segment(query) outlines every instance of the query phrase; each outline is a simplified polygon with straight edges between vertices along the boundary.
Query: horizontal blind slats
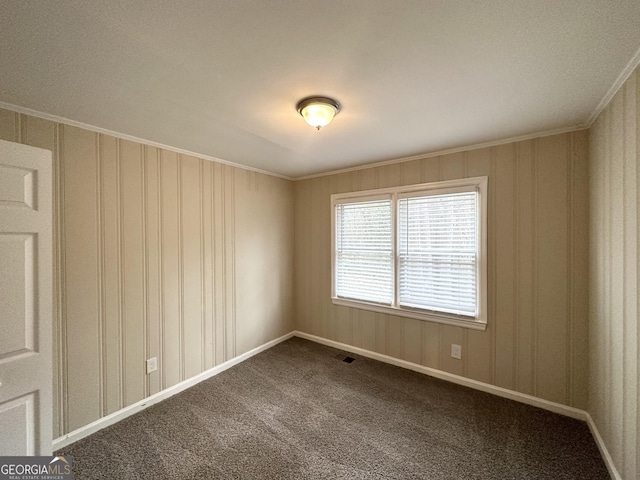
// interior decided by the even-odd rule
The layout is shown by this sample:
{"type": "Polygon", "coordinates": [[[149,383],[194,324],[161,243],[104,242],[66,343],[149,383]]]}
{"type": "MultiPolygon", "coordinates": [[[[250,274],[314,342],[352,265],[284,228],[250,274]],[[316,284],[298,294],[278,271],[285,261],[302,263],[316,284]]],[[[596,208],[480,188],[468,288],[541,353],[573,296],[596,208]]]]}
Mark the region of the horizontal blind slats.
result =
{"type": "Polygon", "coordinates": [[[390,199],[336,205],[336,275],[335,282],[336,296],[346,298],[391,305],[393,300],[393,265],[394,257],[393,246],[392,205],[390,199]]]}
{"type": "Polygon", "coordinates": [[[399,275],[398,296],[400,306],[472,316],[477,312],[477,253],[478,249],[477,220],[477,194],[473,191],[444,196],[432,196],[403,198],[399,200],[399,222],[398,243],[399,275]]]}
{"type": "Polygon", "coordinates": [[[398,307],[474,317],[478,308],[478,254],[479,250],[478,219],[478,192],[470,191],[401,197],[397,200],[398,226],[396,252],[393,251],[394,245],[392,220],[394,204],[391,198],[373,199],[350,203],[335,204],[336,235],[335,240],[335,293],[337,297],[394,306],[394,278],[397,273],[398,307]],[[397,272],[393,264],[398,261],[397,272]]]}

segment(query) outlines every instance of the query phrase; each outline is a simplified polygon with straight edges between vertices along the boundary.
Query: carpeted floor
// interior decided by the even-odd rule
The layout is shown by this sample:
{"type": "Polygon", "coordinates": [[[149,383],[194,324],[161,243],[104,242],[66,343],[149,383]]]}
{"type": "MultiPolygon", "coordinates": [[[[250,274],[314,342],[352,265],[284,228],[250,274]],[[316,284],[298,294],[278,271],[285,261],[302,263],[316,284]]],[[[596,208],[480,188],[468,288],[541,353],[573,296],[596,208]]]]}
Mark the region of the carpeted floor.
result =
{"type": "Polygon", "coordinates": [[[344,478],[353,479],[609,479],[608,473],[585,423],[355,355],[352,364],[336,358],[340,351],[294,337],[184,392],[70,446],[57,453],[73,455],[74,479],[164,479],[253,478],[312,479],[344,478]]]}

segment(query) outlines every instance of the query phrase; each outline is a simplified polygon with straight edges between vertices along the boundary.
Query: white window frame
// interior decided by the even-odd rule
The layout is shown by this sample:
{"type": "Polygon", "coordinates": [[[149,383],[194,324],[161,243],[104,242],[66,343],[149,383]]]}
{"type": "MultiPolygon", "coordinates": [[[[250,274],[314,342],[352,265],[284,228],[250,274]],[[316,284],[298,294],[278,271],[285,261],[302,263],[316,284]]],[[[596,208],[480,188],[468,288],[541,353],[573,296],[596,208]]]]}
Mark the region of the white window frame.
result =
{"type": "Polygon", "coordinates": [[[487,323],[487,281],[487,231],[488,221],[487,216],[488,176],[476,177],[436,182],[331,195],[331,298],[333,304],[404,317],[480,330],[485,330],[487,323]],[[397,246],[398,212],[399,199],[423,193],[430,195],[446,194],[468,189],[473,187],[479,194],[478,208],[479,253],[478,270],[478,305],[476,317],[429,311],[419,311],[398,306],[398,289],[397,284],[399,263],[397,246]],[[359,202],[390,197],[392,201],[392,241],[394,252],[394,305],[390,306],[336,297],[336,205],[359,202]]]}

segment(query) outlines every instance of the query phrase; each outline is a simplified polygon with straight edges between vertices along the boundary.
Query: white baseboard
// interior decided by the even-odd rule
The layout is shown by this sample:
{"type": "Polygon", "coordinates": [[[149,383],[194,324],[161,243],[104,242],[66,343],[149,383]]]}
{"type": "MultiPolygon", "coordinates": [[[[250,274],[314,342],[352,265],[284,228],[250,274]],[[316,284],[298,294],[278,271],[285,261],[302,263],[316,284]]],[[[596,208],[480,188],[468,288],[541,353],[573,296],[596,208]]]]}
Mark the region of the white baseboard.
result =
{"type": "Polygon", "coordinates": [[[417,364],[379,353],[298,331],[293,331],[294,335],[311,341],[361,355],[366,357],[425,374],[433,377],[509,399],[540,408],[586,422],[588,415],[586,411],[536,397],[453,374],[417,364]]]}
{"type": "Polygon", "coordinates": [[[612,458],[605,444],[593,419],[589,413],[587,413],[587,423],[596,443],[607,468],[612,479],[613,480],[622,480],[622,478],[615,466],[612,458]]]}
{"type": "Polygon", "coordinates": [[[181,392],[234,366],[292,337],[295,333],[291,332],[283,336],[279,337],[210,369],[139,401],[58,438],[53,441],[53,451],[59,450],[77,441],[118,422],[157,403],[181,392]]]}
{"type": "Polygon", "coordinates": [[[461,385],[533,406],[586,422],[590,430],[607,468],[612,480],[623,480],[615,466],[612,458],[590,414],[586,411],[536,397],[453,374],[392,357],[350,345],[294,330],[293,335],[301,338],[373,359],[428,375],[440,379],[461,385]]]}
{"type": "Polygon", "coordinates": [[[53,451],[59,450],[73,443],[189,388],[230,368],[294,336],[346,351],[351,352],[376,360],[404,368],[457,384],[540,408],[586,422],[601,453],[602,457],[613,480],[623,480],[616,468],[605,444],[590,414],[586,411],[493,385],[417,364],[361,348],[298,331],[293,331],[236,357],[171,387],[164,390],[58,438],[53,441],[53,451]]]}

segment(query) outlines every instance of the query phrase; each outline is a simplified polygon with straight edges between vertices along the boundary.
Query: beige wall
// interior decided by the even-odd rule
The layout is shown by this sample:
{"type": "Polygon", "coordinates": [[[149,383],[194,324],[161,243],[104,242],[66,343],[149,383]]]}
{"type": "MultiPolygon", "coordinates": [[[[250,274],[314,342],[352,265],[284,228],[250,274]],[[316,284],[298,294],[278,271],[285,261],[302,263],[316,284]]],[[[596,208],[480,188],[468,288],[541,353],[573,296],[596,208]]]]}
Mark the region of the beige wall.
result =
{"type": "Polygon", "coordinates": [[[294,182],[288,181],[0,109],[0,138],[50,149],[55,153],[55,332],[54,433],[59,436],[295,329],[554,401],[590,411],[624,479],[640,477],[640,417],[638,413],[638,198],[638,162],[640,82],[636,71],[597,120],[590,133],[590,182],[587,178],[587,135],[584,131],[294,182]],[[481,175],[489,175],[489,326],[482,332],[332,305],[330,301],[330,194],[481,175]],[[144,374],[144,359],[157,355],[160,369],[151,375],[144,374]],[[463,345],[462,361],[449,356],[451,342],[463,345]],[[588,237],[591,241],[590,272],[587,265],[588,237]],[[592,317],[587,326],[587,303],[592,317]]]}
{"type": "Polygon", "coordinates": [[[11,112],[0,109],[0,138],[49,149],[54,152],[56,299],[55,325],[54,436],[60,436],[293,330],[293,182],[11,112]],[[159,370],[146,376],[145,358],[158,357],[159,370]]]}
{"type": "Polygon", "coordinates": [[[622,477],[628,480],[640,478],[640,430],[638,365],[640,361],[639,355],[638,294],[638,249],[640,220],[638,179],[640,174],[638,166],[640,141],[640,73],[636,70],[595,122],[590,133],[590,232],[591,243],[590,258],[590,393],[589,410],[622,477]]]}
{"type": "Polygon", "coordinates": [[[295,185],[296,251],[296,328],[305,332],[510,389],[580,408],[587,406],[587,352],[588,346],[587,315],[588,271],[587,208],[587,131],[581,131],[488,148],[298,181],[295,185]],[[483,332],[333,305],[330,299],[330,194],[482,175],[489,176],[489,316],[487,330],[483,332]],[[451,343],[463,345],[463,360],[450,358],[451,343]]]}

